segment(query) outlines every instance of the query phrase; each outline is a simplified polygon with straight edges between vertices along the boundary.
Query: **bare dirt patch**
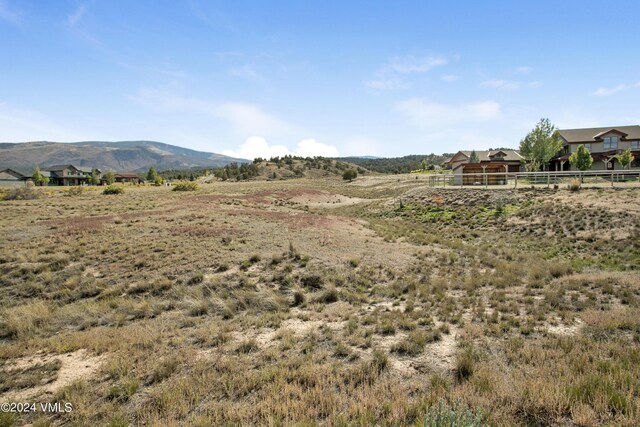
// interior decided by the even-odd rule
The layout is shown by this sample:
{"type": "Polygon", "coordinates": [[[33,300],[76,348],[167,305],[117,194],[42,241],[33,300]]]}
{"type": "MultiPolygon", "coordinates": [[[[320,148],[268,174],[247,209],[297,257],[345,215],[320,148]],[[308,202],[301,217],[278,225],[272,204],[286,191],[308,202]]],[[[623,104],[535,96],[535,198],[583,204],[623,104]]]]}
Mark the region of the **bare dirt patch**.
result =
{"type": "Polygon", "coordinates": [[[63,354],[38,354],[33,356],[29,356],[7,361],[4,366],[5,375],[18,375],[22,372],[38,365],[46,365],[55,361],[59,361],[61,365],[54,380],[46,384],[38,385],[20,390],[16,391],[10,391],[0,396],[1,399],[17,401],[44,394],[53,394],[59,389],[68,385],[76,380],[83,379],[87,379],[93,376],[103,363],[105,357],[92,355],[86,350],[82,349],[74,352],[63,354]]]}

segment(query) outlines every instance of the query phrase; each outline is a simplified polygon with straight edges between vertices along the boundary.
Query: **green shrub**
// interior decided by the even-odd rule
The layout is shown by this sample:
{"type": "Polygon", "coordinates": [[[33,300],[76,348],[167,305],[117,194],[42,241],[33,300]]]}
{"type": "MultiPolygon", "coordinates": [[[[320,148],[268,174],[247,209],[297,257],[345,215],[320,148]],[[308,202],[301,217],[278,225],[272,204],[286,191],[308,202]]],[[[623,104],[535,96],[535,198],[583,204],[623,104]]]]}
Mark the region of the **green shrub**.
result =
{"type": "Polygon", "coordinates": [[[103,194],[108,195],[124,194],[124,188],[120,186],[111,185],[107,187],[103,190],[103,194]]]}
{"type": "Polygon", "coordinates": [[[198,190],[198,184],[195,182],[188,181],[184,181],[177,184],[173,187],[172,191],[194,191],[198,190]]]}
{"type": "Polygon", "coordinates": [[[375,371],[379,373],[385,370],[389,365],[389,360],[387,354],[380,350],[373,350],[372,355],[371,366],[375,371]]]}
{"type": "Polygon", "coordinates": [[[346,170],[345,170],[342,176],[344,181],[345,180],[351,181],[356,178],[358,174],[356,170],[352,169],[348,169],[346,170]]]}
{"type": "Polygon", "coordinates": [[[318,299],[318,302],[327,303],[332,303],[337,302],[339,298],[337,289],[332,286],[325,290],[324,290],[318,299]]]}
{"type": "Polygon", "coordinates": [[[255,339],[249,339],[245,341],[244,341],[238,345],[236,349],[236,353],[243,354],[247,354],[259,350],[259,346],[255,339]]]}
{"type": "Polygon", "coordinates": [[[475,412],[470,409],[455,402],[453,406],[445,405],[440,401],[437,408],[432,407],[425,418],[424,427],[478,427],[482,426],[482,416],[480,411],[475,412]]]}
{"type": "Polygon", "coordinates": [[[435,341],[432,337],[428,337],[424,332],[420,331],[413,331],[403,340],[399,342],[392,346],[391,351],[402,355],[415,356],[421,354],[428,340],[435,341]]]}

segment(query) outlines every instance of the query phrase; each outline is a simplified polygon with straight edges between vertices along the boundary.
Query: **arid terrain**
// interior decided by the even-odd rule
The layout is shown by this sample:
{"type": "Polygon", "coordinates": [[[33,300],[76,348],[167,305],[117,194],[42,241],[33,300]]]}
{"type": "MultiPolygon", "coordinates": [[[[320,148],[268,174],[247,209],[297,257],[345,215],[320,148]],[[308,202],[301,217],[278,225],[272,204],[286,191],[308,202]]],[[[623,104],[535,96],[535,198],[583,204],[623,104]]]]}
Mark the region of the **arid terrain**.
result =
{"type": "Polygon", "coordinates": [[[310,426],[421,425],[438,415],[456,416],[496,426],[640,426],[640,187],[569,190],[535,189],[429,188],[421,176],[365,176],[348,183],[337,177],[275,181],[201,183],[198,191],[174,192],[168,187],[126,187],[123,195],[104,195],[98,188],[79,192],[48,188],[46,196],[32,200],[0,201],[0,402],[71,402],[72,412],[0,413],[0,426],[34,425],[117,426],[305,425],[310,426]]]}

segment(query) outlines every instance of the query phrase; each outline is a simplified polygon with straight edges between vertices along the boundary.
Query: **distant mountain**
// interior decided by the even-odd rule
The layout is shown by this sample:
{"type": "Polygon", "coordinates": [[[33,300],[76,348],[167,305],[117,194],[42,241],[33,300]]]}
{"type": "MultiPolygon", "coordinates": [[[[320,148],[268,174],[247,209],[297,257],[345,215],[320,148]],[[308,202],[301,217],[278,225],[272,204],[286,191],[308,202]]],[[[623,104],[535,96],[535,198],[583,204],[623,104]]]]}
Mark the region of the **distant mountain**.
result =
{"type": "Polygon", "coordinates": [[[221,167],[233,162],[243,163],[249,161],[218,154],[193,150],[164,143],[152,141],[120,141],[116,142],[94,141],[87,141],[71,143],[62,143],[43,141],[39,142],[9,143],[0,143],[0,169],[9,168],[17,169],[26,172],[31,172],[35,166],[45,167],[58,164],[73,164],[77,166],[94,167],[104,170],[142,172],[153,166],[158,170],[221,167]]]}

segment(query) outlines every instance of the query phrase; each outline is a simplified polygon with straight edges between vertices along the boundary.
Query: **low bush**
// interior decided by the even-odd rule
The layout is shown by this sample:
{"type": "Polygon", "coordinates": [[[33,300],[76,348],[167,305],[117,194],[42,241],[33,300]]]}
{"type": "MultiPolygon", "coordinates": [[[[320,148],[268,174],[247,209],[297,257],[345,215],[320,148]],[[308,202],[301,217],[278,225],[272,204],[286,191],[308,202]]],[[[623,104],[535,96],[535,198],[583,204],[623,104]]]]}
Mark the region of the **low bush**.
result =
{"type": "Polygon", "coordinates": [[[120,186],[111,185],[107,187],[103,190],[103,194],[106,195],[112,195],[123,194],[124,192],[124,188],[120,186]]]}
{"type": "Polygon", "coordinates": [[[570,181],[568,185],[568,189],[573,192],[576,192],[580,190],[581,186],[581,181],[578,179],[574,179],[570,181]]]}
{"type": "Polygon", "coordinates": [[[172,191],[194,191],[198,190],[198,185],[196,182],[188,181],[184,181],[177,184],[173,187],[172,191]]]}
{"type": "Polygon", "coordinates": [[[468,408],[455,402],[453,406],[445,405],[440,401],[437,408],[432,407],[425,418],[424,425],[426,427],[478,427],[482,426],[482,416],[480,411],[475,412],[468,408]]]}
{"type": "Polygon", "coordinates": [[[36,189],[31,186],[26,186],[24,187],[14,188],[7,191],[3,191],[0,195],[0,200],[32,200],[40,198],[44,195],[42,192],[36,189]]]}
{"type": "Polygon", "coordinates": [[[84,190],[84,188],[80,186],[73,186],[62,192],[66,196],[78,196],[83,194],[84,190]]]}

